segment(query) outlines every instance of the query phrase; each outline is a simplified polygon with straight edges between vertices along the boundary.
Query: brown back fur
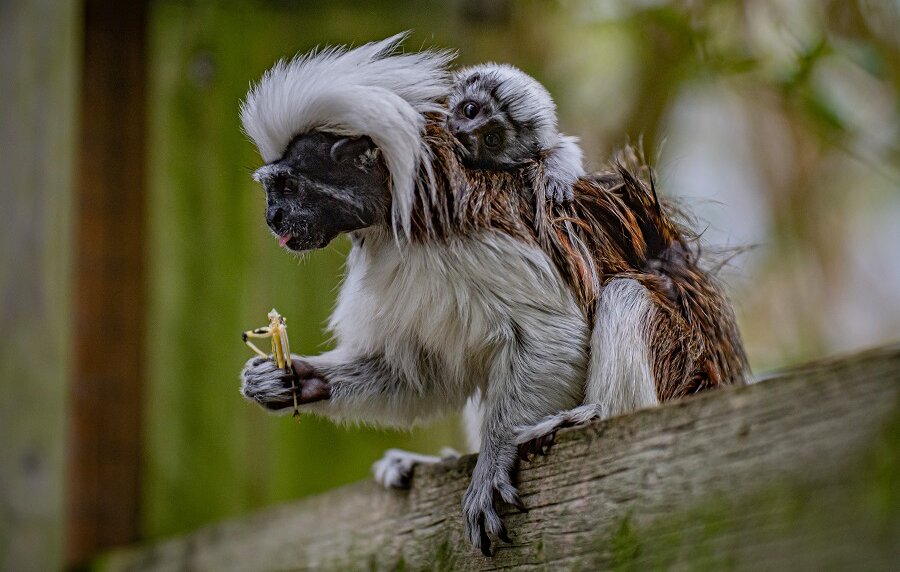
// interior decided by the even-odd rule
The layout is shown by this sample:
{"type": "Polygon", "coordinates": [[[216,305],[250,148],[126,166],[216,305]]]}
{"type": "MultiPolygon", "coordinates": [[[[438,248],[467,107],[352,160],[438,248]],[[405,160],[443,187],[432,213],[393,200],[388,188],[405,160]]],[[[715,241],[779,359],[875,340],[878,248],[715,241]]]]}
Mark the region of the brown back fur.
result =
{"type": "Polygon", "coordinates": [[[512,171],[479,171],[466,169],[459,161],[458,144],[436,118],[427,126],[427,138],[433,154],[433,180],[422,170],[423,191],[417,198],[413,214],[412,241],[442,240],[492,229],[539,247],[549,255],[574,293],[588,320],[593,321],[597,299],[604,284],[615,278],[631,278],[643,284],[658,310],[656,319],[647,324],[647,337],[659,401],[676,398],[719,385],[742,383],[749,367],[731,306],[715,276],[702,268],[698,241],[686,228],[674,221],[656,195],[655,189],[644,181],[640,171],[650,172],[627,151],[606,170],[579,181],[574,190],[575,201],[568,204],[552,204],[544,199],[540,159],[512,171]]]}

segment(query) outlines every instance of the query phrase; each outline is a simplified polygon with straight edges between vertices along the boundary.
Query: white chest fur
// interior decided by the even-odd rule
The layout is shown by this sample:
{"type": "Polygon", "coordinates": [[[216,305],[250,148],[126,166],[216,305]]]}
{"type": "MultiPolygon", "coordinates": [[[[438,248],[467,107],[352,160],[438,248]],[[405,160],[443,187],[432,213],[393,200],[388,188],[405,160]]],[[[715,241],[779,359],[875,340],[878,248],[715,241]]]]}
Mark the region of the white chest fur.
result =
{"type": "Polygon", "coordinates": [[[396,245],[388,236],[365,235],[362,245],[354,247],[347,264],[347,273],[330,326],[341,347],[359,354],[380,353],[395,367],[408,373],[413,383],[428,383],[419,376],[422,358],[434,360],[441,374],[439,383],[455,386],[453,393],[463,398],[487,382],[491,356],[504,344],[513,342],[521,333],[538,327],[547,316],[562,315],[578,320],[580,313],[569,290],[547,256],[540,250],[499,233],[486,233],[477,237],[453,240],[441,245],[396,245]]]}

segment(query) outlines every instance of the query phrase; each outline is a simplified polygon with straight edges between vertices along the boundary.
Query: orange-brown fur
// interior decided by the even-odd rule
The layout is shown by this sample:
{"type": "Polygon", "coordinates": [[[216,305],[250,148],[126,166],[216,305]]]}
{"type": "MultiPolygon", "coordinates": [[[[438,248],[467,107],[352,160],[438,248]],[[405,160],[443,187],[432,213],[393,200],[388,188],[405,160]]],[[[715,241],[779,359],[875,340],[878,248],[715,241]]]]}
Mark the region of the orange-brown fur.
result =
{"type": "Polygon", "coordinates": [[[692,234],[673,220],[656,196],[655,189],[641,177],[642,167],[631,154],[623,154],[609,169],[579,181],[574,190],[575,201],[566,205],[546,202],[543,188],[539,190],[540,159],[513,171],[477,171],[465,169],[459,161],[457,143],[436,118],[427,127],[427,138],[433,154],[433,182],[423,178],[423,187],[431,190],[419,195],[414,211],[412,241],[442,240],[491,228],[540,247],[549,255],[575,295],[588,320],[593,320],[599,289],[614,278],[631,278],[643,284],[658,312],[647,328],[654,377],[660,402],[721,385],[742,383],[748,367],[743,345],[731,306],[715,276],[701,267],[699,248],[692,234]],[[573,234],[586,245],[586,252],[575,244],[573,234]]]}

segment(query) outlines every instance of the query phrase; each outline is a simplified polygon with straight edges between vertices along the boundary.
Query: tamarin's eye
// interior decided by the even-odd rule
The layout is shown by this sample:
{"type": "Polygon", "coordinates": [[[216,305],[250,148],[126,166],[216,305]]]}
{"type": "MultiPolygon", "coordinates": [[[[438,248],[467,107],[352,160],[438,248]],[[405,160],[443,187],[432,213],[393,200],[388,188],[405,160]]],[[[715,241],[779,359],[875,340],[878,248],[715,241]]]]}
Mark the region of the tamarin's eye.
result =
{"type": "Polygon", "coordinates": [[[298,182],[296,178],[288,176],[284,178],[283,185],[283,193],[287,194],[291,194],[295,193],[298,189],[298,182]]]}
{"type": "Polygon", "coordinates": [[[495,132],[488,132],[484,137],[484,142],[486,146],[493,148],[498,147],[501,143],[501,139],[500,135],[495,132]]]}
{"type": "Polygon", "coordinates": [[[474,119],[477,115],[479,110],[479,106],[473,102],[466,102],[463,107],[463,113],[466,118],[470,119],[474,119]]]}

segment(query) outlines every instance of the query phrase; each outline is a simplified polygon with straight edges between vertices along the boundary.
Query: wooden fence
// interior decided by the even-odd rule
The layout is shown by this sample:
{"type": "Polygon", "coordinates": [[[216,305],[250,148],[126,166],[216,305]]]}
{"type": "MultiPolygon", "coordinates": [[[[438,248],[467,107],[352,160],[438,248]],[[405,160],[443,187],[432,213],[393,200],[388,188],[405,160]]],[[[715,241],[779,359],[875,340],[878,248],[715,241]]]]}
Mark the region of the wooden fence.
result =
{"type": "MultiPolygon", "coordinates": [[[[475,456],[416,470],[410,491],[384,491],[372,482],[363,482],[154,545],[123,550],[106,556],[99,564],[105,570],[285,570],[289,569],[378,570],[484,570],[518,566],[524,569],[636,570],[657,569],[813,569],[896,570],[900,562],[900,347],[895,346],[805,366],[746,387],[711,392],[649,410],[561,432],[551,455],[521,464],[518,478],[527,514],[511,508],[504,513],[514,543],[501,544],[491,560],[464,544],[459,504],[474,465],[475,456]]],[[[321,458],[309,458],[308,463],[328,462],[321,458]]]]}

